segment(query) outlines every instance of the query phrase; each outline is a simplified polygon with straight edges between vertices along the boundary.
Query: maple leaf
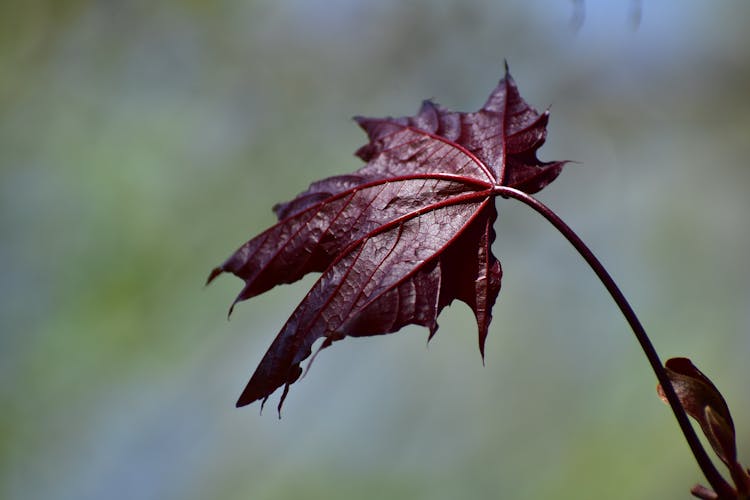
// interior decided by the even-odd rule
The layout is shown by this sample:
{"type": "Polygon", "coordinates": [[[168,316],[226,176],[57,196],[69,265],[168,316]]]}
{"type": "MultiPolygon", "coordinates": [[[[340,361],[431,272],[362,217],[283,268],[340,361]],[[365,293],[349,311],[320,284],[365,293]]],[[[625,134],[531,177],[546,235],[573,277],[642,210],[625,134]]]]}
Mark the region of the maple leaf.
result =
{"type": "Polygon", "coordinates": [[[458,298],[475,312],[482,356],[502,273],[500,263],[491,251],[494,234],[496,186],[512,187],[530,194],[538,191],[557,177],[565,162],[540,162],[535,153],[545,140],[549,113],[538,113],[522,99],[506,67],[506,73],[480,110],[470,113],[452,112],[426,100],[416,116],[397,118],[354,118],[367,134],[370,142],[355,153],[367,164],[355,172],[318,181],[294,199],[273,207],[280,222],[246,243],[210,274],[208,282],[227,271],[246,281],[232,306],[282,283],[291,283],[311,272],[323,273],[287,321],[260,363],[237,402],[238,407],[262,399],[264,404],[271,393],[283,386],[279,410],[290,386],[303,373],[300,364],[311,355],[313,344],[321,338],[320,350],[345,337],[370,336],[395,332],[407,324],[427,326],[430,339],[438,328],[437,318],[443,308],[458,298]]]}

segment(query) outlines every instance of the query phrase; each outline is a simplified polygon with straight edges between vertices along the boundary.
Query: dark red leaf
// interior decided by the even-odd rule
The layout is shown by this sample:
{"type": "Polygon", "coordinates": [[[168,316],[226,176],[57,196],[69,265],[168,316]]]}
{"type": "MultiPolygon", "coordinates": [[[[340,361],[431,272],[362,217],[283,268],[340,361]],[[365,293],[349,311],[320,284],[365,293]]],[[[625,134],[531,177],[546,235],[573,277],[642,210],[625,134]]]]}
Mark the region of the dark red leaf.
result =
{"type": "MultiPolygon", "coordinates": [[[[709,378],[705,375],[687,358],[671,358],[665,364],[666,372],[685,411],[698,422],[703,432],[717,455],[728,468],[736,488],[736,498],[750,498],[750,470],[746,470],[737,460],[736,438],[734,424],[727,404],[722,395],[709,378]]],[[[719,497],[709,489],[698,485],[691,491],[695,497],[707,499],[719,497]]],[[[657,385],[657,391],[661,399],[667,401],[661,385],[657,385]]]]}
{"type": "Polygon", "coordinates": [[[323,338],[322,349],[347,336],[366,336],[392,333],[409,324],[426,326],[434,336],[440,311],[457,298],[469,305],[476,315],[482,356],[494,304],[500,288],[501,266],[491,251],[496,215],[493,187],[503,185],[534,193],[557,177],[565,162],[539,162],[535,153],[545,140],[548,112],[539,113],[522,100],[508,72],[479,111],[472,113],[450,112],[427,100],[416,116],[399,118],[355,118],[369,136],[369,143],[358,150],[357,155],[368,163],[353,173],[317,181],[293,200],[273,207],[280,222],[243,245],[209,276],[209,282],[225,271],[244,279],[245,285],[233,304],[264,292],[278,284],[294,282],[309,272],[323,273],[293,313],[258,366],[236,405],[242,406],[267,396],[284,385],[283,401],[289,386],[302,374],[300,363],[311,355],[313,344],[323,338]]]}
{"type": "MultiPolygon", "coordinates": [[[[712,382],[687,358],[671,358],[665,364],[666,371],[682,406],[688,414],[697,421],[716,453],[727,466],[736,463],[736,452],[734,424],[728,407],[722,395],[712,382]]],[[[657,389],[659,395],[662,400],[667,401],[662,388],[660,384],[657,389]]]]}

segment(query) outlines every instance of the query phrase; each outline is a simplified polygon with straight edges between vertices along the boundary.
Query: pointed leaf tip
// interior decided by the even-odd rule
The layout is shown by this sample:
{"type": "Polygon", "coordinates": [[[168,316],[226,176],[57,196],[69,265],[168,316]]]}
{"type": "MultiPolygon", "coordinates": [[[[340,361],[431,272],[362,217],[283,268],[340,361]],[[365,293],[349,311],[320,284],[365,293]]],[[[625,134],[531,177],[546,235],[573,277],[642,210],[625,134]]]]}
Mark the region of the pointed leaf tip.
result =
{"type": "Polygon", "coordinates": [[[208,286],[214,279],[224,272],[222,265],[217,267],[213,268],[208,277],[206,281],[204,286],[208,286]]]}

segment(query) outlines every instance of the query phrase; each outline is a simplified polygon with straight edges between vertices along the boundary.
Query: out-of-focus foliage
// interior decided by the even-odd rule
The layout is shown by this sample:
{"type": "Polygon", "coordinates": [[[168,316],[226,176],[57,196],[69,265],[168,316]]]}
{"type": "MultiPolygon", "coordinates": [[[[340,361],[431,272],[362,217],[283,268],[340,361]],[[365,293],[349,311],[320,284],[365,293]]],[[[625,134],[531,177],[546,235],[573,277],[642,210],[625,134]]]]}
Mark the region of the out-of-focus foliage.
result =
{"type": "Polygon", "coordinates": [[[554,107],[543,157],[579,160],[542,197],[597,251],[630,297],[663,356],[690,356],[720,385],[735,418],[740,462],[750,461],[750,401],[745,384],[750,343],[749,115],[750,45],[745,24],[750,3],[643,3],[641,24],[633,31],[627,2],[588,2],[581,29],[571,29],[571,2],[418,1],[116,2],[31,0],[0,3],[0,262],[0,497],[73,499],[501,498],[678,498],[700,477],[669,413],[653,395],[655,381],[610,300],[562,239],[525,208],[501,200],[498,233],[515,235],[494,245],[507,268],[483,367],[472,341],[474,319],[466,307],[456,305],[441,316],[441,335],[425,349],[425,331],[334,346],[287,402],[283,420],[233,408],[236,393],[310,281],[285,287],[241,306],[228,324],[220,313],[242,283],[226,280],[204,294],[205,270],[273,220],[267,207],[304,189],[311,180],[360,166],[351,154],[365,139],[348,116],[405,114],[422,98],[433,97],[450,108],[476,109],[501,74],[505,57],[529,102],[554,107]]]}

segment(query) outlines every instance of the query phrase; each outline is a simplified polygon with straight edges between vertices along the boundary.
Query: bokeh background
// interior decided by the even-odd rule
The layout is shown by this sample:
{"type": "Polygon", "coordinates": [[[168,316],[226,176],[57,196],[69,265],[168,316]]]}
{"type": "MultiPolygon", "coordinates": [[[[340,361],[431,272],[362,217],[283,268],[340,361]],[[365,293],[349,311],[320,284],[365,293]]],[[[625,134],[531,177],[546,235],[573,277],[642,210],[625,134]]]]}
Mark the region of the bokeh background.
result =
{"type": "Polygon", "coordinates": [[[224,314],[242,282],[229,276],[204,289],[207,272],[247,239],[273,223],[272,204],[292,197],[317,178],[354,170],[361,163],[351,155],[365,138],[349,117],[412,114],[426,97],[458,110],[476,110],[501,76],[506,58],[524,97],[538,108],[552,107],[549,139],[541,158],[577,160],[539,196],[569,222],[601,257],[639,312],[662,357],[689,355],[720,386],[734,411],[743,462],[750,462],[750,57],[750,2],[498,1],[299,0],[150,2],[5,0],[0,5],[0,497],[6,499],[578,499],[689,498],[688,488],[702,478],[668,408],[655,397],[655,378],[611,300],[574,251],[538,215],[510,200],[499,200],[496,250],[506,270],[482,367],[473,316],[462,303],[444,310],[440,331],[428,346],[424,328],[375,339],[349,339],[320,354],[308,376],[292,388],[279,421],[273,407],[234,409],[234,402],[268,345],[315,277],[279,288],[239,306],[228,323],[224,314]]]}

